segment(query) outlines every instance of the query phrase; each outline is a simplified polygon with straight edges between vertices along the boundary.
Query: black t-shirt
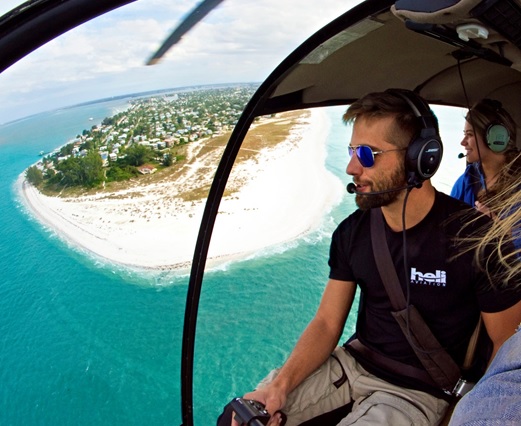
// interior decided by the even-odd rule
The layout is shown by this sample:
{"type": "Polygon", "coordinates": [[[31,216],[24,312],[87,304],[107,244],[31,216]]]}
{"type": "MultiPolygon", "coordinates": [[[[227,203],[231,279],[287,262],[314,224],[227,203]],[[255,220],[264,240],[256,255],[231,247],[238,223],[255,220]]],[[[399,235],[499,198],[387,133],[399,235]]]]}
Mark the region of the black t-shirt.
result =
{"type": "MultiPolygon", "coordinates": [[[[455,237],[474,235],[493,222],[465,204],[440,192],[436,192],[435,202],[430,212],[420,223],[406,231],[407,257],[407,275],[410,287],[410,304],[416,307],[440,343],[460,366],[463,362],[469,340],[481,312],[498,312],[510,307],[521,300],[521,291],[497,290],[490,285],[486,273],[474,262],[474,250],[464,250],[457,242],[455,237]]],[[[379,275],[372,249],[370,233],[370,211],[357,210],[340,224],[333,235],[329,262],[331,279],[356,282],[361,291],[359,309],[355,336],[366,346],[400,362],[422,368],[421,364],[396,321],[391,314],[392,306],[379,275]]],[[[370,372],[392,383],[426,391],[440,397],[440,392],[414,380],[396,376],[374,365],[353,349],[348,348],[355,358],[370,372]]],[[[406,295],[403,244],[403,232],[393,232],[385,223],[387,241],[402,288],[406,295]]]]}

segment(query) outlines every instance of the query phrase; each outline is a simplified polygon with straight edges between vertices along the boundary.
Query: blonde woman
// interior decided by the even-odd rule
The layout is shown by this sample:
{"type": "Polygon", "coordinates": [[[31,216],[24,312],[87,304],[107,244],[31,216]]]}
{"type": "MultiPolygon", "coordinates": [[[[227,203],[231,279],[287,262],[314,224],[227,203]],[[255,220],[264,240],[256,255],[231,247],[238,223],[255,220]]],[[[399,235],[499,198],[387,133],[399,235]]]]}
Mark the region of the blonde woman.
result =
{"type": "MultiPolygon", "coordinates": [[[[450,426],[465,426],[494,424],[501,425],[521,425],[521,325],[517,327],[516,333],[503,344],[483,377],[476,385],[457,405],[451,419],[450,426]]],[[[499,216],[504,218],[491,227],[485,237],[477,242],[476,256],[486,269],[488,259],[492,256],[499,259],[506,266],[504,275],[496,278],[492,281],[498,286],[507,287],[510,283],[518,282],[521,274],[521,263],[519,259],[521,252],[519,248],[514,252],[510,251],[512,241],[518,240],[521,233],[521,192],[517,190],[521,182],[521,176],[496,196],[496,200],[500,198],[509,197],[498,212],[499,216]],[[490,242],[497,242],[493,254],[485,255],[486,247],[490,247],[490,242]]]]}

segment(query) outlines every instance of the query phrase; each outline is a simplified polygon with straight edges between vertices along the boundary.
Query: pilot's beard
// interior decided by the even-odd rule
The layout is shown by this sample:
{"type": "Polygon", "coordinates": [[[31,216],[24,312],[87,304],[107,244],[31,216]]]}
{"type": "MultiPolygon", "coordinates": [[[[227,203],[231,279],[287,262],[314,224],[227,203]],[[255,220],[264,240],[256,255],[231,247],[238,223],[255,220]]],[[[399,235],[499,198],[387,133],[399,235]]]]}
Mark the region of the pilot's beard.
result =
{"type": "MultiPolygon", "coordinates": [[[[392,203],[398,199],[401,192],[403,191],[400,190],[381,194],[356,195],[355,201],[358,207],[362,210],[366,210],[378,207],[386,206],[392,203]]],[[[396,170],[388,177],[383,179],[377,183],[375,182],[371,187],[371,192],[383,191],[395,188],[402,188],[406,185],[405,174],[405,168],[403,166],[396,170]]]]}

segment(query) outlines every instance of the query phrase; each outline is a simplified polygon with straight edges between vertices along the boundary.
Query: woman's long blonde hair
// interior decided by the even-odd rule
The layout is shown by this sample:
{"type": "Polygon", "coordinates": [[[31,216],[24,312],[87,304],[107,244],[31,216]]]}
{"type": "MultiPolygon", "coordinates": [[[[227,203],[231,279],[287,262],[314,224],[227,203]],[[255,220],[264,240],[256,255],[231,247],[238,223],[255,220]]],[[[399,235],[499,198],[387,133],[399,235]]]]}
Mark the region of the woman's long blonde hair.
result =
{"type": "MultiPolygon", "coordinates": [[[[496,207],[497,218],[483,236],[475,241],[474,247],[476,248],[476,260],[490,273],[494,272],[488,270],[487,266],[492,258],[497,259],[505,268],[505,272],[503,276],[491,276],[491,282],[507,285],[512,281],[516,283],[520,279],[512,279],[517,275],[521,273],[521,246],[512,251],[515,239],[521,240],[521,175],[519,175],[514,179],[490,200],[496,207]]],[[[520,153],[513,161],[515,162],[520,161],[521,155],[520,153]]]]}

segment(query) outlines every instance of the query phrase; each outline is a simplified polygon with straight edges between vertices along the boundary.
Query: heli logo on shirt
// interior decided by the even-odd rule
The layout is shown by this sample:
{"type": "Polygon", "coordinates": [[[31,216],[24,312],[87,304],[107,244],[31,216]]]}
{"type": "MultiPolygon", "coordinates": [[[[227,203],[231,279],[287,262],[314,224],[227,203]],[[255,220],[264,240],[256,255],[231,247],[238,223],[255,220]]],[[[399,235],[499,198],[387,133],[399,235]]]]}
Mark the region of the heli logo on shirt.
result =
{"type": "Polygon", "coordinates": [[[432,286],[445,287],[446,285],[446,271],[436,270],[435,273],[427,272],[428,273],[423,273],[419,271],[415,268],[411,268],[411,274],[410,278],[411,280],[411,284],[428,285],[432,286]]]}

